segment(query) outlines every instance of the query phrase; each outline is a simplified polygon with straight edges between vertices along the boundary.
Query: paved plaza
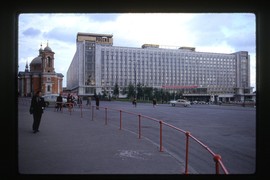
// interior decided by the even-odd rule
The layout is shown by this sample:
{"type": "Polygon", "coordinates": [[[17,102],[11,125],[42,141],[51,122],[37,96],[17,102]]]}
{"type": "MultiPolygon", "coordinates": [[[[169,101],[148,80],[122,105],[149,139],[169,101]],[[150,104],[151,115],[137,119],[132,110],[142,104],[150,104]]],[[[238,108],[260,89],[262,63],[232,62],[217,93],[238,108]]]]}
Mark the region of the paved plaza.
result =
{"type": "Polygon", "coordinates": [[[19,173],[24,174],[115,174],[183,174],[184,170],[182,165],[176,159],[166,152],[160,152],[158,147],[143,138],[139,139],[136,135],[131,133],[103,123],[96,120],[92,121],[90,116],[86,115],[82,118],[79,113],[70,115],[66,108],[63,113],[54,111],[53,109],[45,109],[40,126],[40,132],[33,134],[31,129],[32,123],[32,116],[29,114],[27,105],[19,104],[18,135],[19,149],[19,173]]]}

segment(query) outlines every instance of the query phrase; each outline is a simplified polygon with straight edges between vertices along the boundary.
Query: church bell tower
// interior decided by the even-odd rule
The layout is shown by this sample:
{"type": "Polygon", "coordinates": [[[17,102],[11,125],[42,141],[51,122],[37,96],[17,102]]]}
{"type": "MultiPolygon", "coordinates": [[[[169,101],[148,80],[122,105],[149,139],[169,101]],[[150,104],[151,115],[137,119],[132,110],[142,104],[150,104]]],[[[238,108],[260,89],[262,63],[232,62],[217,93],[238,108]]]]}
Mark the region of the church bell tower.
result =
{"type": "Polygon", "coordinates": [[[54,54],[55,54],[49,46],[47,41],[47,46],[44,48],[42,58],[42,63],[43,67],[42,65],[43,72],[50,73],[55,73],[54,64],[54,54]]]}

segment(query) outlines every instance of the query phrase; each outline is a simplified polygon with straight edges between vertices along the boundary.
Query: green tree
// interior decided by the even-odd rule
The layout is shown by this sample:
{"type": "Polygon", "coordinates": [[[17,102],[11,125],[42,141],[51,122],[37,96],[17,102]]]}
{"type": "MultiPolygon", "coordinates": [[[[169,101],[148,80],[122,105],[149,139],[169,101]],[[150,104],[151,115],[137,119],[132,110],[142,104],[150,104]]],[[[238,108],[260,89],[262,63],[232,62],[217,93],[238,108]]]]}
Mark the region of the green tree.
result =
{"type": "Polygon", "coordinates": [[[121,94],[124,95],[126,95],[128,92],[127,87],[123,87],[121,94]]]}
{"type": "Polygon", "coordinates": [[[156,101],[161,101],[162,99],[163,90],[162,89],[154,88],[153,92],[153,96],[158,100],[156,101]]]}
{"type": "Polygon", "coordinates": [[[172,99],[171,96],[171,94],[167,91],[164,92],[164,97],[163,98],[164,102],[167,102],[172,99]]]}
{"type": "Polygon", "coordinates": [[[106,89],[104,87],[103,90],[102,98],[105,99],[107,95],[108,94],[106,89]]]}
{"type": "Polygon", "coordinates": [[[138,99],[142,99],[144,92],[143,91],[143,87],[141,83],[138,83],[137,86],[137,97],[138,99]]]}
{"type": "Polygon", "coordinates": [[[117,99],[119,96],[119,87],[117,83],[116,83],[114,87],[113,94],[117,99]]]}
{"type": "Polygon", "coordinates": [[[128,87],[127,97],[129,97],[127,98],[135,97],[135,88],[133,84],[132,86],[131,82],[128,87]]]}
{"type": "Polygon", "coordinates": [[[151,87],[144,87],[143,90],[144,94],[144,98],[148,100],[152,98],[153,90],[153,88],[151,87]]]}

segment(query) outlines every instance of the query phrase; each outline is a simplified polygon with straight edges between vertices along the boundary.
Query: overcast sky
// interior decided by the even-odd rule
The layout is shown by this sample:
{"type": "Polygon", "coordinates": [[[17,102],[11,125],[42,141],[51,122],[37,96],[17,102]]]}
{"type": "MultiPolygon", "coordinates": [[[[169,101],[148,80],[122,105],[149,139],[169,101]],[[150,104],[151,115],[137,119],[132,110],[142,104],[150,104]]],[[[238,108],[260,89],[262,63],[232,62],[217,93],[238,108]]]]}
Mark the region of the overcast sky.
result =
{"type": "Polygon", "coordinates": [[[19,14],[18,43],[19,47],[18,58],[19,71],[24,71],[26,63],[30,64],[33,59],[39,55],[40,44],[44,49],[48,41],[49,46],[55,53],[55,71],[64,75],[63,87],[66,87],[66,73],[74,55],[76,50],[76,37],[78,32],[104,34],[113,34],[113,46],[136,47],[140,47],[144,44],[157,44],[171,48],[185,46],[195,47],[197,51],[203,52],[232,53],[239,51],[249,51],[251,62],[251,86],[256,88],[256,18],[254,14],[250,13],[190,13],[186,14],[182,13],[130,13],[94,14],[19,14]]]}

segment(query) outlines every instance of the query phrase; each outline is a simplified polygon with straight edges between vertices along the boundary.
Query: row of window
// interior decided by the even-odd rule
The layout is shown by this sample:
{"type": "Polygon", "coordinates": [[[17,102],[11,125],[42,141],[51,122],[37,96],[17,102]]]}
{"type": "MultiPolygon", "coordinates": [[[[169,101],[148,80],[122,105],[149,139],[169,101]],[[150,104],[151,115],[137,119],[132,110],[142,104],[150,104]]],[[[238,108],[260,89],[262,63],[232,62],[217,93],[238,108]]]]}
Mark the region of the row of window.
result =
{"type": "MultiPolygon", "coordinates": [[[[219,61],[211,60],[207,59],[203,61],[202,60],[198,61],[194,60],[184,60],[180,58],[166,58],[166,62],[165,59],[157,58],[148,58],[146,57],[141,59],[139,58],[127,58],[127,57],[123,59],[121,58],[115,58],[113,57],[109,58],[109,56],[101,56],[103,60],[102,59],[102,64],[106,63],[115,64],[119,64],[132,65],[133,63],[140,64],[150,63],[154,65],[156,64],[157,65],[161,66],[165,64],[183,64],[192,65],[197,64],[206,65],[204,64],[211,65],[233,65],[234,67],[235,63],[235,60],[227,60],[219,61]]],[[[242,64],[245,65],[245,63],[242,64]]]]}
{"type": "Polygon", "coordinates": [[[215,61],[230,60],[234,58],[234,55],[227,54],[213,53],[206,53],[192,52],[188,52],[180,50],[175,50],[163,49],[165,50],[159,49],[140,49],[134,50],[137,48],[123,48],[107,47],[103,47],[101,52],[107,56],[116,57],[129,57],[129,60],[132,56],[133,58],[148,57],[163,57],[161,58],[170,57],[177,57],[181,55],[182,56],[186,59],[194,59],[203,60],[208,59],[212,61],[213,60],[215,61]]]}
{"type": "MultiPolygon", "coordinates": [[[[155,48],[157,49],[148,49],[106,46],[95,47],[101,51],[97,52],[96,53],[95,48],[86,49],[94,44],[86,43],[86,48],[84,52],[84,68],[86,77],[87,75],[95,73],[96,75],[100,74],[103,81],[106,85],[114,86],[116,82],[120,84],[120,86],[126,86],[131,82],[140,82],[144,84],[157,85],[170,85],[174,84],[189,85],[201,85],[215,87],[220,86],[220,90],[216,89],[216,91],[221,91],[228,87],[235,86],[235,82],[238,76],[236,67],[237,59],[239,53],[231,54],[209,53],[203,53],[192,51],[172,50],[155,48]],[[97,63],[102,65],[97,67],[96,66],[97,63]]],[[[246,62],[241,63],[241,72],[248,68],[247,58],[248,54],[244,57],[239,56],[246,62]]],[[[248,73],[243,75],[248,79],[248,73]]]]}

